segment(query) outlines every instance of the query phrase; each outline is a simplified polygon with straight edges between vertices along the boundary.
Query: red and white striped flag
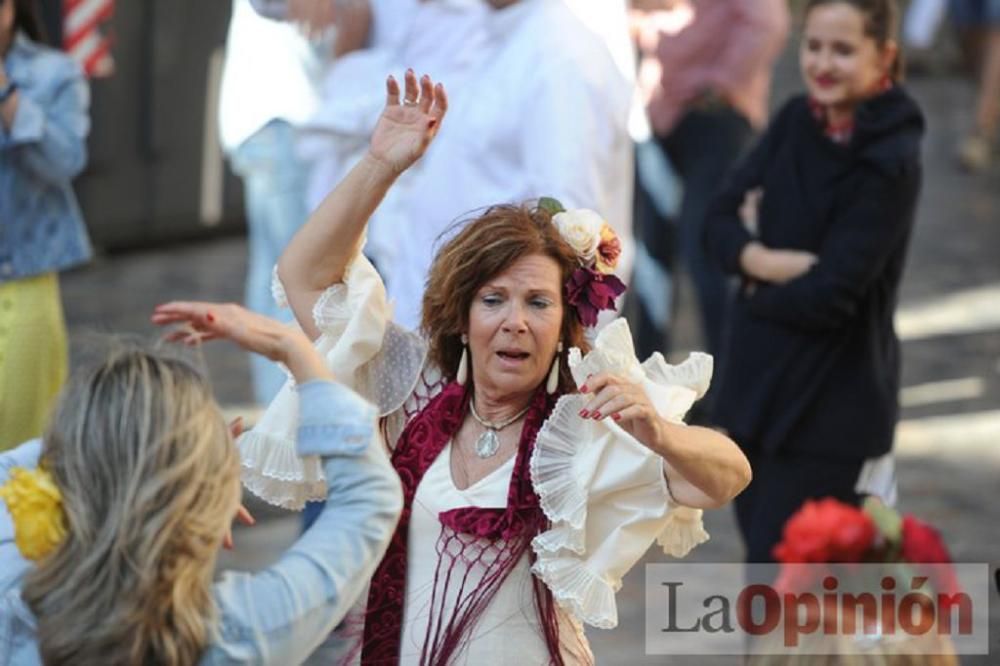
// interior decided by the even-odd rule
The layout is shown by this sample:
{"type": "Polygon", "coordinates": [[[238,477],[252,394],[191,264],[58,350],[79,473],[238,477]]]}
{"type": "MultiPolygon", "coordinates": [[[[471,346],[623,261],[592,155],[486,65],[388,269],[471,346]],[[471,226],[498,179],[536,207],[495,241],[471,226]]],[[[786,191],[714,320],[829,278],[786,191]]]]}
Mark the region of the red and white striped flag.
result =
{"type": "Polygon", "coordinates": [[[111,38],[103,29],[103,24],[114,15],[114,0],[62,0],[63,14],[63,41],[64,49],[81,64],[89,77],[109,77],[114,71],[114,63],[111,53],[111,38]]]}

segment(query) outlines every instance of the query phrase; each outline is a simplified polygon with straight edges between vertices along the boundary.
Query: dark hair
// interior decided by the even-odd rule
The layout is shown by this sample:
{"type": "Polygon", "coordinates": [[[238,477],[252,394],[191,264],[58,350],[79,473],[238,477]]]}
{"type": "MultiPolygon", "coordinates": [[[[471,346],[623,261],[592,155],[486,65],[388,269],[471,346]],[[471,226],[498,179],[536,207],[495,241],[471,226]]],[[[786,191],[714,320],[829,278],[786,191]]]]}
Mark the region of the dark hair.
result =
{"type": "Polygon", "coordinates": [[[37,0],[12,0],[14,5],[14,22],[13,27],[15,32],[22,29],[32,41],[42,43],[47,43],[47,35],[40,17],[40,13],[37,0]]]}
{"type": "MultiPolygon", "coordinates": [[[[864,29],[867,36],[873,39],[880,48],[885,46],[888,41],[896,41],[899,30],[900,14],[896,0],[808,0],[804,13],[805,17],[815,8],[819,6],[841,3],[853,7],[863,15],[865,24],[864,29]]],[[[902,54],[897,52],[896,58],[891,66],[889,74],[893,81],[898,82],[902,80],[904,72],[904,66],[902,54]]]]}
{"type": "MultiPolygon", "coordinates": [[[[560,335],[565,348],[578,347],[584,352],[590,350],[584,335],[584,329],[573,307],[567,302],[565,286],[573,272],[579,265],[576,253],[562,238],[553,223],[549,212],[536,206],[496,205],[470,222],[440,249],[431,266],[422,305],[422,329],[429,341],[429,358],[449,379],[455,376],[462,349],[461,335],[468,326],[470,308],[477,292],[486,282],[506,270],[520,259],[535,254],[551,257],[559,266],[562,291],[563,319],[560,335]]],[[[566,361],[566,353],[560,356],[560,388],[566,392],[576,388],[566,361]]]]}

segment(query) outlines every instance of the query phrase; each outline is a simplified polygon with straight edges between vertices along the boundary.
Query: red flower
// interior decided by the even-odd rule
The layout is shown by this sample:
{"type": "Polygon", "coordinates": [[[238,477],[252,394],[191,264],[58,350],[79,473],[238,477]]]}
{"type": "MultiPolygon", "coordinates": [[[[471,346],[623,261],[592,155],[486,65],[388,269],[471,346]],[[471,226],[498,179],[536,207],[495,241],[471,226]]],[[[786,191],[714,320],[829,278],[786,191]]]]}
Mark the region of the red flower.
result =
{"type": "Polygon", "coordinates": [[[847,562],[860,562],[875,542],[876,528],[870,517],[860,509],[840,502],[832,498],[825,498],[818,501],[809,501],[785,523],[782,542],[775,547],[773,553],[776,559],[785,563],[847,562]]]}
{"type": "MultiPolygon", "coordinates": [[[[931,526],[909,515],[904,515],[902,520],[901,557],[912,564],[925,564],[948,565],[952,562],[950,554],[939,533],[931,526]]],[[[951,566],[927,566],[927,572],[938,592],[946,594],[953,594],[961,591],[951,566]]]]}
{"type": "Polygon", "coordinates": [[[952,561],[949,553],[939,534],[934,528],[910,515],[905,515],[902,519],[902,557],[907,561],[913,563],[923,562],[928,563],[948,563],[952,561]]]}
{"type": "Polygon", "coordinates": [[[597,325],[598,313],[603,310],[615,310],[615,299],[626,291],[626,287],[623,282],[614,275],[605,275],[595,270],[587,268],[579,268],[574,271],[566,285],[568,303],[576,308],[578,316],[585,326],[591,327],[597,325]]]}

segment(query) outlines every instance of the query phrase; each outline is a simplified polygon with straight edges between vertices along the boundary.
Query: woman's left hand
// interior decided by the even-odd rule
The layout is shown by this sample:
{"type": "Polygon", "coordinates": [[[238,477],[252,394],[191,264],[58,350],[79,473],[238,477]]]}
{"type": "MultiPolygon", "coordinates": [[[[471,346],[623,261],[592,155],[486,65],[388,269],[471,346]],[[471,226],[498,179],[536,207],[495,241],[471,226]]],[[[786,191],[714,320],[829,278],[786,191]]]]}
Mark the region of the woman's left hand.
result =
{"type": "Polygon", "coordinates": [[[663,422],[641,385],[609,373],[599,373],[588,378],[580,389],[581,393],[589,397],[579,415],[583,418],[599,420],[610,417],[627,432],[639,441],[647,445],[658,441],[661,427],[663,422]]]}

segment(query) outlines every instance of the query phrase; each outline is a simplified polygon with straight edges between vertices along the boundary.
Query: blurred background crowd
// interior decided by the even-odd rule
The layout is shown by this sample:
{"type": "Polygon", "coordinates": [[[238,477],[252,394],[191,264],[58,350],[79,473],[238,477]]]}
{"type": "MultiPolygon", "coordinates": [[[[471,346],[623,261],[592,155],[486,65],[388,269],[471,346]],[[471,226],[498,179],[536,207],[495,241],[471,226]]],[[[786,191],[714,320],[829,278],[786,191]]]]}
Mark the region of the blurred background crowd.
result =
{"type": "MultiPolygon", "coordinates": [[[[630,292],[621,308],[630,319],[640,359],[657,350],[676,358],[692,348],[721,353],[732,284],[702,249],[702,224],[719,184],[767,126],[773,110],[802,87],[795,62],[800,33],[801,0],[238,0],[219,2],[131,0],[0,0],[3,17],[37,9],[39,32],[14,24],[0,34],[0,90],[60,131],[39,154],[37,174],[19,176],[3,152],[39,128],[0,116],[0,365],[45,355],[50,365],[0,371],[0,450],[34,436],[74,356],[90,330],[151,332],[146,322],[153,304],[176,297],[242,301],[255,310],[280,317],[271,295],[271,269],[289,239],[365,148],[384,99],[384,77],[412,68],[447,84],[451,102],[448,122],[427,156],[396,187],[372,220],[365,250],[385,278],[400,323],[416,326],[424,278],[438,239],[456,221],[491,203],[547,196],[601,212],[622,236],[630,292]],[[61,47],[80,68],[60,72],[13,53],[21,39],[61,47]],[[55,237],[36,221],[49,216],[72,217],[75,229],[55,237]],[[47,378],[27,395],[16,373],[47,378]],[[65,107],[44,102],[74,86],[65,107]],[[40,303],[52,305],[34,321],[23,313],[40,303]],[[29,75],[34,85],[7,86],[29,75]]],[[[903,344],[903,421],[898,432],[900,499],[943,521],[958,560],[996,561],[1000,542],[973,539],[973,524],[988,530],[1000,517],[981,493],[996,490],[1000,411],[1000,172],[996,164],[1000,123],[1000,3],[995,0],[914,0],[903,2],[902,41],[910,87],[928,119],[924,190],[897,325],[903,344]]],[[[267,403],[286,379],[279,367],[226,349],[206,358],[221,400],[244,415],[267,403]]],[[[641,621],[623,624],[595,646],[602,663],[641,663],[640,656],[612,657],[617,648],[641,656],[641,621]]],[[[730,562],[741,558],[731,517],[720,517],[708,557],[730,562]]],[[[258,551],[233,566],[259,567],[258,551]]],[[[282,542],[274,530],[260,542],[282,542]]],[[[637,588],[633,616],[643,610],[637,588]]]]}

